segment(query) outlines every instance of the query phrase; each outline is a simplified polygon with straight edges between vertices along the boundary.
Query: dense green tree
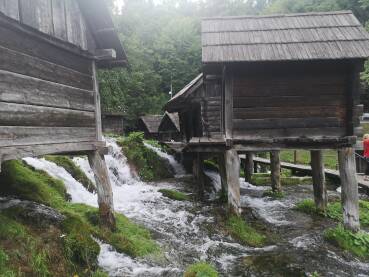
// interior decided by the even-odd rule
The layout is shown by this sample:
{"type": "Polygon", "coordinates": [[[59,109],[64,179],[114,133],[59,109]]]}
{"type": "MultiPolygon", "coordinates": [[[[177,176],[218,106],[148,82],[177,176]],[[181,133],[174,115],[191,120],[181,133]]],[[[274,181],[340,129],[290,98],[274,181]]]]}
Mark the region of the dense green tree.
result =
{"type": "MultiPolygon", "coordinates": [[[[128,55],[129,67],[110,71],[101,71],[99,75],[103,110],[107,111],[122,112],[126,115],[128,127],[134,128],[138,116],[153,113],[163,113],[162,107],[169,99],[168,93],[173,83],[173,92],[177,92],[183,87],[201,71],[201,51],[200,22],[202,17],[240,15],[307,12],[341,10],[352,10],[362,23],[366,24],[369,19],[369,0],[164,0],[160,1],[148,0],[124,0],[124,5],[121,12],[115,11],[114,19],[121,39],[128,55]]],[[[369,63],[362,75],[363,83],[369,88],[369,63]]],[[[362,101],[369,102],[369,89],[367,89],[362,101]]],[[[111,5],[114,0],[106,0],[111,5]]]]}

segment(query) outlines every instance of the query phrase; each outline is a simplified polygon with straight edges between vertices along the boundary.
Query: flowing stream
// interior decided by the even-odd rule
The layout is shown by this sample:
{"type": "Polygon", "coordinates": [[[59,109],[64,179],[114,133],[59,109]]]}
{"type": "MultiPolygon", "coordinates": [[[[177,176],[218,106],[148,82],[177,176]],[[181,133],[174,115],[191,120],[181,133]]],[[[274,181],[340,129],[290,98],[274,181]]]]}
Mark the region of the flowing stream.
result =
{"type": "MultiPolygon", "coordinates": [[[[286,197],[281,200],[274,200],[261,196],[268,187],[255,187],[242,181],[241,189],[242,203],[247,218],[262,225],[272,237],[273,242],[262,248],[253,248],[240,245],[218,228],[217,205],[210,201],[202,203],[184,201],[180,202],[163,197],[159,190],[163,188],[174,188],[183,192],[192,193],[191,178],[185,175],[184,169],[169,155],[152,146],[147,145],[172,164],[176,173],[176,178],[154,183],[144,183],[131,173],[128,163],[120,148],[113,139],[106,138],[111,151],[106,157],[113,189],[115,210],[124,214],[133,221],[143,225],[151,231],[154,238],[164,251],[163,257],[155,258],[134,259],[126,255],[118,253],[109,245],[100,242],[101,250],[99,257],[99,265],[112,276],[182,276],[186,266],[200,260],[205,260],[215,265],[222,276],[308,276],[316,271],[321,276],[369,276],[369,265],[361,262],[324,241],[323,230],[336,224],[326,219],[316,218],[292,210],[295,203],[303,199],[312,197],[312,186],[293,186],[287,188],[286,197]]],[[[97,196],[89,192],[67,172],[53,163],[43,159],[25,158],[26,162],[35,168],[44,170],[52,176],[63,180],[69,193],[72,197],[72,202],[97,206],[97,196]]],[[[93,182],[94,180],[87,159],[81,157],[73,159],[93,182]]],[[[214,185],[215,191],[220,190],[220,179],[218,173],[209,171],[206,173],[214,185]]],[[[339,196],[339,192],[329,191],[331,196],[339,196]]],[[[214,198],[214,193],[209,195],[210,200],[214,198]]]]}

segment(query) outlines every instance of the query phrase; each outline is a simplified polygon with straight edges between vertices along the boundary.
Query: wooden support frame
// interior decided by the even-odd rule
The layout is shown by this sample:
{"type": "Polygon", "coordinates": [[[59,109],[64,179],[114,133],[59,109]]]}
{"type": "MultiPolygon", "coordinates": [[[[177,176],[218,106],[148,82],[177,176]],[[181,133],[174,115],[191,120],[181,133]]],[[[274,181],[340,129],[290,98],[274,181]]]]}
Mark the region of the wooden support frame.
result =
{"type": "Polygon", "coordinates": [[[246,158],[244,162],[244,168],[245,180],[246,182],[251,183],[252,181],[252,177],[254,170],[254,160],[253,162],[254,156],[255,156],[253,152],[250,152],[246,153],[246,158]]]}
{"type": "Polygon", "coordinates": [[[229,211],[238,215],[240,215],[241,211],[240,196],[240,183],[239,179],[240,165],[240,160],[238,154],[234,149],[224,151],[224,157],[226,173],[226,177],[228,194],[228,203],[229,211]]]}
{"type": "Polygon", "coordinates": [[[224,79],[224,114],[225,140],[227,148],[232,146],[233,132],[233,79],[232,74],[229,73],[227,68],[225,67],[223,71],[224,79]]]}
{"type": "Polygon", "coordinates": [[[359,214],[359,203],[358,184],[356,176],[355,151],[352,147],[339,149],[338,153],[339,167],[341,182],[341,198],[343,210],[343,216],[344,224],[345,228],[350,230],[356,232],[360,230],[359,214]]]}
{"type": "Polygon", "coordinates": [[[113,194],[112,189],[104,156],[97,151],[93,151],[88,154],[88,159],[95,178],[98,197],[98,201],[100,216],[101,224],[106,227],[113,230],[116,228],[116,224],[114,215],[113,194]]]}
{"type": "Polygon", "coordinates": [[[218,162],[219,172],[221,180],[221,199],[227,199],[228,191],[227,179],[225,163],[225,159],[224,154],[220,154],[219,156],[218,154],[218,162]]]}
{"type": "Polygon", "coordinates": [[[193,162],[193,174],[197,183],[197,189],[198,197],[203,200],[205,188],[205,184],[204,165],[204,161],[203,154],[199,153],[196,153],[193,162]]]}
{"type": "Polygon", "coordinates": [[[323,155],[322,151],[311,151],[311,163],[313,180],[314,198],[316,206],[318,210],[324,212],[326,211],[328,199],[327,192],[324,167],[323,155]]]}
{"type": "Polygon", "coordinates": [[[280,151],[272,151],[270,152],[271,168],[271,180],[272,190],[275,192],[280,192],[282,191],[281,184],[281,172],[280,155],[280,151]]]}

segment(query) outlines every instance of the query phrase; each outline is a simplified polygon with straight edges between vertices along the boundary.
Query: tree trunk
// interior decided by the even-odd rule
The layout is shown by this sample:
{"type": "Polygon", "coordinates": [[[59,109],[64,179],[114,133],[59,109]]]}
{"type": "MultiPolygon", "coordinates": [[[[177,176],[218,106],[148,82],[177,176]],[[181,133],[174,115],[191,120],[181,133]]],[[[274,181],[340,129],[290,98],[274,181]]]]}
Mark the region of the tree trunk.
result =
{"type": "Polygon", "coordinates": [[[311,163],[313,180],[314,198],[317,209],[323,212],[325,212],[327,207],[327,191],[326,187],[324,167],[323,157],[323,153],[320,149],[319,151],[311,151],[311,163]]]}
{"type": "Polygon", "coordinates": [[[341,196],[343,210],[343,214],[344,224],[345,228],[350,230],[356,232],[360,230],[359,214],[359,204],[358,185],[356,175],[356,170],[354,150],[353,148],[343,148],[338,151],[339,164],[339,168],[341,181],[341,185],[342,189],[341,196]]]}
{"type": "Polygon", "coordinates": [[[116,224],[114,214],[113,195],[111,186],[108,174],[108,170],[106,165],[104,156],[97,151],[93,151],[88,155],[88,159],[95,178],[97,191],[100,216],[101,224],[106,227],[112,230],[116,229],[116,224]]]}

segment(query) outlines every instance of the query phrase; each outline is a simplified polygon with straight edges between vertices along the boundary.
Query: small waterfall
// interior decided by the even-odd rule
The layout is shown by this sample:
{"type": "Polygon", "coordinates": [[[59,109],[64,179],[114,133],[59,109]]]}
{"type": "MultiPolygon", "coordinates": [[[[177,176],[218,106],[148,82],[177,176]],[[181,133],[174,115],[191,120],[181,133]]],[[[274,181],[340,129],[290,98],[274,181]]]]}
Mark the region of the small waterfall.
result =
{"type": "Polygon", "coordinates": [[[144,143],[146,147],[154,151],[161,157],[169,161],[169,162],[173,169],[175,173],[176,177],[178,177],[182,176],[186,174],[186,172],[183,166],[179,163],[176,160],[173,156],[168,154],[164,152],[159,148],[153,146],[147,143],[144,143]]]}

